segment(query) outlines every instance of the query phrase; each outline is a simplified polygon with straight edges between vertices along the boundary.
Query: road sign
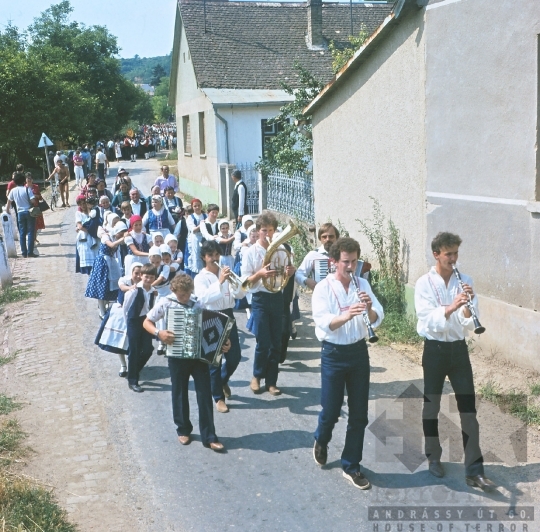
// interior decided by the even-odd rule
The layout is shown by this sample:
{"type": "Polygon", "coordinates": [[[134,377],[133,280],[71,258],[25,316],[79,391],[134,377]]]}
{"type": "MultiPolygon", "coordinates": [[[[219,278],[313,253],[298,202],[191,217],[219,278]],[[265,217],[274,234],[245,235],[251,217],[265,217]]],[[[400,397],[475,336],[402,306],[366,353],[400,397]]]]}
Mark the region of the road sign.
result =
{"type": "Polygon", "coordinates": [[[42,148],[48,146],[52,146],[53,144],[53,142],[49,139],[45,133],[44,134],[43,132],[38,145],[38,148],[42,148]]]}

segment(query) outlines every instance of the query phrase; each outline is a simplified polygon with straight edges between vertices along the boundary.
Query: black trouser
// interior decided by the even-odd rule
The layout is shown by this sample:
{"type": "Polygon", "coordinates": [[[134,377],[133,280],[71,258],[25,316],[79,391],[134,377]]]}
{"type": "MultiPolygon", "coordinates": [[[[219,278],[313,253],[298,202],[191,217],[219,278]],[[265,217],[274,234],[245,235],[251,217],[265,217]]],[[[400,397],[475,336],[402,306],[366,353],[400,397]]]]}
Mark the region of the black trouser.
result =
{"type": "Polygon", "coordinates": [[[455,393],[461,424],[463,443],[465,454],[466,475],[472,476],[484,473],[483,464],[483,459],[479,445],[479,427],[476,415],[475,398],[473,376],[467,346],[465,340],[450,342],[443,342],[431,340],[425,340],[422,363],[424,376],[423,428],[425,439],[425,452],[428,460],[440,460],[442,452],[439,438],[438,417],[445,377],[448,377],[455,393]]]}
{"type": "Polygon", "coordinates": [[[142,316],[137,318],[128,318],[127,323],[127,333],[129,345],[128,350],[128,383],[132,385],[138,384],[140,372],[151,357],[153,350],[152,339],[154,338],[142,327],[146,316],[142,316]]]}
{"type": "Polygon", "coordinates": [[[182,436],[189,436],[193,430],[193,426],[190,420],[190,412],[188,390],[190,376],[193,377],[199,413],[199,426],[202,443],[207,444],[218,441],[215,431],[213,412],[213,405],[209,366],[206,362],[194,359],[187,359],[168,357],[168,363],[171,377],[173,418],[177,428],[177,435],[182,436]]]}

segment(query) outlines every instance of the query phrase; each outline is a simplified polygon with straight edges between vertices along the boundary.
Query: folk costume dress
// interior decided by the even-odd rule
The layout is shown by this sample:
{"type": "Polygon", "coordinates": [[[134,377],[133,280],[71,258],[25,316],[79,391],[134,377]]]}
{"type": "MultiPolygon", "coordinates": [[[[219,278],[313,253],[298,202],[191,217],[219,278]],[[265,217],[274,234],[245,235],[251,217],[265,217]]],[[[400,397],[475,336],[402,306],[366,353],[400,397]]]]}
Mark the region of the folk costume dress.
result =
{"type": "Polygon", "coordinates": [[[202,231],[193,232],[193,229],[199,226],[208,216],[204,213],[198,214],[192,213],[187,219],[187,224],[189,232],[184,257],[185,273],[189,274],[192,278],[204,267],[204,263],[200,255],[200,249],[203,239],[202,231]]]}
{"type": "MultiPolygon", "coordinates": [[[[88,275],[91,273],[95,259],[98,253],[98,240],[93,237],[89,232],[82,231],[78,231],[76,238],[76,273],[80,273],[88,275]]],[[[75,221],[83,225],[92,219],[90,214],[86,214],[78,210],[75,215],[75,221]]]]}
{"type": "Polygon", "coordinates": [[[126,273],[131,271],[132,265],[135,262],[139,262],[145,264],[149,262],[148,256],[140,256],[134,255],[130,247],[132,244],[139,252],[148,253],[150,248],[149,236],[145,232],[136,233],[132,229],[125,238],[125,244],[127,248],[127,255],[124,260],[124,269],[126,273]]]}
{"type": "Polygon", "coordinates": [[[95,260],[85,293],[85,297],[106,301],[115,301],[118,296],[118,292],[117,283],[121,276],[121,266],[117,257],[117,250],[106,245],[105,241],[112,241],[111,237],[106,233],[102,235],[98,255],[95,260]]]}

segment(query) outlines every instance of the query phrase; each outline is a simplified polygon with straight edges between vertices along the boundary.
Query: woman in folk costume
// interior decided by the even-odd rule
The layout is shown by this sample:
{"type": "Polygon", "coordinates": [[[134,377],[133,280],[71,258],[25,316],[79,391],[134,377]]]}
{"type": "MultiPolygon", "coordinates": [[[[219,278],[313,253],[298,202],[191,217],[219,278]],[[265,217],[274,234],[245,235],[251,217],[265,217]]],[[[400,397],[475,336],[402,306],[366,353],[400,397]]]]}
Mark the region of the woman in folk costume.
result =
{"type": "Polygon", "coordinates": [[[232,252],[235,235],[228,230],[230,226],[229,221],[224,219],[218,222],[218,233],[216,241],[219,244],[221,256],[220,254],[219,267],[228,267],[233,270],[235,261],[232,252]]]}
{"type": "Polygon", "coordinates": [[[90,209],[85,196],[81,194],[77,196],[76,201],[78,208],[75,217],[77,235],[76,238],[76,273],[81,273],[90,275],[98,250],[97,246],[98,241],[88,233],[88,231],[84,224],[97,215],[96,211],[90,209]]]}
{"type": "Polygon", "coordinates": [[[128,249],[127,253],[128,253],[124,260],[124,268],[126,273],[131,271],[131,267],[134,262],[139,262],[143,264],[149,262],[148,253],[151,246],[151,242],[149,236],[142,229],[142,218],[136,214],[130,217],[130,230],[126,235],[124,241],[128,249]]]}
{"type": "Polygon", "coordinates": [[[193,278],[204,267],[204,263],[200,255],[200,247],[203,240],[203,236],[201,232],[201,223],[205,221],[208,216],[202,210],[202,203],[199,199],[195,198],[190,202],[194,212],[188,216],[186,221],[189,232],[186,245],[186,250],[184,256],[185,272],[193,278]]]}
{"type": "Polygon", "coordinates": [[[119,376],[123,378],[127,377],[127,365],[125,357],[128,351],[127,327],[123,309],[122,307],[126,291],[135,289],[137,284],[141,281],[141,268],[143,264],[139,262],[133,262],[131,265],[130,275],[122,277],[118,280],[118,289],[119,287],[117,302],[110,306],[103,319],[94,342],[101,349],[105,351],[117,354],[120,360],[121,366],[119,372],[119,376]]]}
{"type": "Polygon", "coordinates": [[[142,221],[144,230],[151,235],[152,239],[155,233],[159,232],[164,236],[174,231],[175,223],[173,218],[168,209],[164,207],[162,195],[153,195],[151,199],[151,204],[152,208],[144,214],[142,221]]]}
{"type": "Polygon", "coordinates": [[[124,240],[124,235],[127,230],[127,226],[119,220],[117,215],[110,213],[107,220],[111,220],[114,226],[107,225],[102,228],[100,237],[101,243],[87,286],[85,293],[85,297],[97,299],[98,303],[100,318],[103,319],[106,311],[106,306],[107,302],[116,300],[118,293],[118,281],[122,275],[121,260],[119,256],[118,249],[124,240]]]}

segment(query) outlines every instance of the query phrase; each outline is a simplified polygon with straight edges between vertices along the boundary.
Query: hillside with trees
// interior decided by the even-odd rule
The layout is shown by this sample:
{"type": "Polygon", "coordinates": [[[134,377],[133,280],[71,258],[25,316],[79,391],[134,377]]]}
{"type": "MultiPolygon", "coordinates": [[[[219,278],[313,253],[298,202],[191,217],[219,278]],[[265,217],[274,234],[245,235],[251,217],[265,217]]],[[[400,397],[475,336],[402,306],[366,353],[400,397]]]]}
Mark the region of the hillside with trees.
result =
{"type": "Polygon", "coordinates": [[[135,57],[126,59],[121,57],[121,73],[129,80],[135,83],[144,83],[156,86],[159,83],[152,83],[154,76],[155,69],[158,68],[161,73],[160,77],[169,76],[171,63],[171,54],[164,56],[158,56],[156,57],[142,58],[136,54],[135,57]]]}

